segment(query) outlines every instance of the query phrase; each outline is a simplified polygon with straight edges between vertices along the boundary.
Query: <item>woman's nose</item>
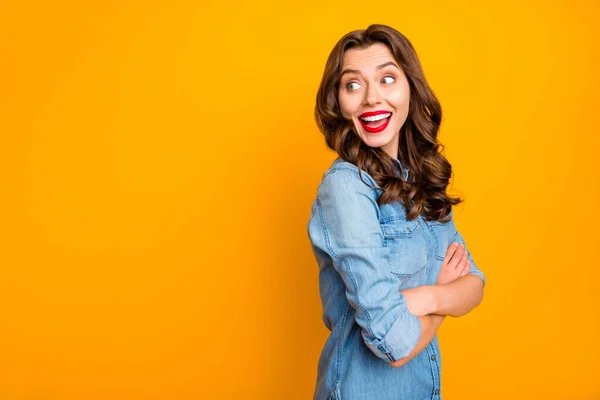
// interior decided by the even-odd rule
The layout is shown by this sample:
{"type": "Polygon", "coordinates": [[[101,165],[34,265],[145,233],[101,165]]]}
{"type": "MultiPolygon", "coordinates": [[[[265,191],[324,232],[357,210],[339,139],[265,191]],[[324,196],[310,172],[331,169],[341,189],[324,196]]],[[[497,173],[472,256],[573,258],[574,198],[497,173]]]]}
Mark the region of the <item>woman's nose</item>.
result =
{"type": "Polygon", "coordinates": [[[381,102],[381,95],[376,85],[371,84],[367,86],[367,90],[365,92],[365,96],[363,100],[364,105],[370,105],[377,104],[381,102]]]}

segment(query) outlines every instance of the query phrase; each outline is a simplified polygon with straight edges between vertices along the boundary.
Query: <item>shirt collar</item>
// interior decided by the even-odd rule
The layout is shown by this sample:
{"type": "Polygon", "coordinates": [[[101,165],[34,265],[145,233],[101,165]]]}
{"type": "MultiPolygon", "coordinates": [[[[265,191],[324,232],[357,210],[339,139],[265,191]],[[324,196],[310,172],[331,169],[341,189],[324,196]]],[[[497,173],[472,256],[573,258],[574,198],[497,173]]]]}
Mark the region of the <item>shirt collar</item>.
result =
{"type": "Polygon", "coordinates": [[[403,164],[399,159],[392,157],[393,162],[394,161],[396,172],[400,173],[401,172],[404,181],[408,181],[409,174],[409,170],[408,167],[403,164]]]}

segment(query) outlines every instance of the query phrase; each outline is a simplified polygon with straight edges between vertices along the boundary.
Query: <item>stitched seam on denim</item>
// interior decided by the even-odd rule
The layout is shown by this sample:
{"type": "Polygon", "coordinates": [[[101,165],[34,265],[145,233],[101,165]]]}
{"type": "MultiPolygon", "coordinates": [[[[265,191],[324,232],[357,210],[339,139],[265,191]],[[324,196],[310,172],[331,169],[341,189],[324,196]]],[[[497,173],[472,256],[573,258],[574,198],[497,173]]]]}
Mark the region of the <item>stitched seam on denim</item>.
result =
{"type": "MultiPolygon", "coordinates": [[[[340,171],[351,171],[354,175],[358,175],[357,170],[349,168],[339,167],[340,168],[337,167],[333,169],[326,172],[317,190],[317,202],[319,199],[318,192],[325,181],[328,177],[340,171]]],[[[372,188],[368,188],[372,190],[374,193],[375,197],[377,197],[377,190],[372,188]]],[[[372,181],[376,186],[375,182],[371,176],[367,174],[372,181]]],[[[318,202],[318,203],[320,207],[320,202],[318,202]]],[[[360,175],[359,178],[360,180],[360,175]]]]}
{"type": "MultiPolygon", "coordinates": [[[[354,167],[349,167],[345,166],[341,167],[336,166],[331,169],[334,170],[350,170],[356,172],[360,178],[362,174],[367,175],[374,183],[378,188],[379,186],[371,176],[365,171],[358,168],[355,164],[349,163],[354,167]]],[[[400,174],[397,174],[397,176],[406,182],[412,182],[412,176],[410,171],[408,167],[401,164],[400,170],[400,174]]],[[[345,162],[344,159],[340,161],[345,162]]],[[[394,160],[397,161],[399,160],[394,160]]]]}
{"type": "MultiPolygon", "coordinates": [[[[321,203],[319,197],[317,196],[317,201],[320,221],[324,233],[326,246],[329,251],[334,258],[339,259],[339,257],[333,250],[331,246],[330,241],[323,214],[321,203]]],[[[341,374],[341,347],[339,338],[336,338],[337,345],[336,368],[336,375],[335,379],[334,388],[337,386],[340,374],[341,374]]],[[[348,308],[347,307],[341,319],[340,323],[342,323],[341,327],[343,331],[343,324],[347,315],[348,308]]],[[[331,399],[331,392],[330,395],[327,399],[331,399]]]]}
{"type": "MultiPolygon", "coordinates": [[[[355,175],[361,180],[361,182],[365,183],[361,176],[362,175],[364,174],[368,179],[366,179],[370,181],[369,184],[379,187],[379,186],[375,181],[366,171],[360,170],[356,167],[355,168],[345,167],[337,167],[337,166],[327,172],[324,177],[325,178],[339,171],[350,171],[355,175]]],[[[374,191],[376,189],[370,188],[374,191]]],[[[381,188],[378,189],[381,190],[381,188]]]]}
{"type": "Polygon", "coordinates": [[[326,245],[332,256],[345,264],[348,270],[349,277],[350,277],[354,285],[355,290],[357,294],[356,297],[356,301],[359,307],[365,314],[367,318],[367,329],[371,336],[376,337],[373,332],[371,328],[371,319],[370,315],[366,309],[362,305],[359,299],[358,294],[358,286],[354,277],[351,271],[349,261],[345,257],[341,258],[340,256],[336,254],[331,245],[324,218],[321,205],[317,195],[317,200],[319,204],[319,215],[321,220],[321,224],[324,231],[326,245]]]}
{"type": "Polygon", "coordinates": [[[339,387],[337,381],[329,394],[326,400],[340,400],[339,391],[339,387]]]}
{"type": "MultiPolygon", "coordinates": [[[[334,258],[340,260],[340,258],[334,251],[331,246],[330,240],[326,226],[320,201],[317,195],[317,200],[319,207],[319,215],[324,233],[326,246],[329,251],[334,258]]],[[[338,339],[338,356],[336,368],[336,386],[341,373],[341,347],[338,339]]],[[[367,327],[370,334],[375,337],[371,329],[370,322],[371,324],[371,318],[368,312],[364,309],[359,300],[357,294],[356,299],[357,303],[362,310],[364,311],[368,321],[367,327]]],[[[348,267],[348,272],[353,282],[357,292],[357,285],[353,275],[350,271],[349,264],[348,260],[345,258],[341,258],[341,261],[345,263],[348,267]]],[[[348,309],[350,306],[348,303],[348,305],[342,318],[343,318],[342,323],[345,323],[345,319],[347,316],[348,309]]],[[[344,326],[342,324],[342,329],[344,326]]]]}
{"type": "Polygon", "coordinates": [[[410,274],[404,274],[396,272],[392,270],[390,270],[390,273],[400,278],[405,278],[414,276],[418,273],[423,272],[427,265],[427,263],[414,272],[410,274]]]}
{"type": "Polygon", "coordinates": [[[437,260],[442,260],[444,259],[443,255],[440,259],[439,253],[440,245],[441,245],[437,234],[435,233],[435,229],[433,229],[431,225],[427,224],[428,226],[429,231],[435,239],[434,254],[437,260]]]}
{"type": "Polygon", "coordinates": [[[387,356],[389,361],[392,362],[398,361],[393,357],[393,356],[391,352],[392,351],[386,350],[390,347],[387,341],[385,340],[383,340],[381,345],[377,346],[379,349],[381,351],[387,356]]]}
{"type": "Polygon", "coordinates": [[[353,283],[356,293],[356,301],[359,307],[365,314],[367,318],[367,329],[369,333],[372,337],[376,337],[371,328],[371,317],[367,310],[362,305],[358,296],[358,285],[354,276],[351,271],[350,264],[350,263],[345,256],[341,260],[345,263],[348,270],[349,277],[350,277],[353,283]]]}
{"type": "MultiPolygon", "coordinates": [[[[428,265],[429,261],[429,257],[428,250],[429,246],[425,231],[422,231],[422,238],[424,247],[425,257],[425,263],[421,266],[415,271],[409,274],[403,274],[390,269],[390,272],[396,276],[402,278],[409,277],[419,272],[428,265]]],[[[387,239],[397,239],[400,241],[408,240],[407,241],[415,240],[415,244],[419,237],[418,235],[413,238],[413,234],[418,233],[418,229],[423,229],[421,228],[417,228],[411,232],[411,236],[406,236],[402,237],[398,236],[389,237],[384,237],[384,244],[387,239]]],[[[418,225],[421,226],[420,222],[418,225]]],[[[392,247],[390,245],[390,250],[392,247]]]]}
{"type": "Polygon", "coordinates": [[[438,383],[437,385],[438,387],[440,399],[441,397],[441,362],[440,357],[436,356],[436,367],[438,375],[438,383]]]}
{"type": "MultiPolygon", "coordinates": [[[[347,266],[349,275],[354,285],[356,291],[358,294],[358,286],[355,278],[351,271],[349,262],[346,257],[341,257],[335,253],[331,245],[328,232],[326,227],[320,200],[317,195],[317,202],[319,206],[319,215],[324,233],[326,246],[333,257],[343,262],[347,266]]],[[[357,304],[359,307],[365,314],[367,318],[367,330],[371,336],[378,340],[383,340],[386,346],[388,346],[385,340],[385,336],[380,339],[373,333],[371,326],[371,316],[361,303],[357,293],[356,300],[357,304]]],[[[325,174],[323,180],[339,171],[350,171],[358,176],[358,169],[340,167],[336,167],[325,174]]],[[[393,321],[396,321],[400,314],[394,314],[393,321]]],[[[372,181],[372,177],[365,173],[369,177],[372,181]]],[[[386,354],[389,358],[391,356],[387,353],[386,354]]],[[[371,188],[372,191],[376,190],[371,188]]]]}
{"type": "MultiPolygon", "coordinates": [[[[385,217],[381,219],[380,220],[381,223],[387,223],[403,219],[403,216],[401,215],[393,215],[391,216],[385,217]]],[[[412,225],[418,225],[419,221],[416,219],[412,220],[406,220],[406,222],[410,222],[414,224],[412,225]]]]}
{"type": "MultiPolygon", "coordinates": [[[[336,375],[334,383],[334,388],[337,388],[341,374],[341,367],[343,354],[342,353],[343,347],[341,344],[340,340],[337,340],[337,344],[338,348],[337,350],[336,371],[336,375]]],[[[340,322],[341,326],[340,332],[344,330],[348,313],[351,306],[349,304],[345,310],[340,322]]]]}
{"type": "Polygon", "coordinates": [[[437,385],[438,387],[439,393],[440,399],[441,397],[441,359],[438,354],[437,356],[436,354],[436,369],[437,369],[439,381],[437,385]]]}
{"type": "Polygon", "coordinates": [[[435,394],[436,386],[439,386],[439,382],[436,382],[436,372],[433,365],[432,364],[431,358],[432,352],[430,346],[432,346],[431,342],[426,348],[428,360],[431,370],[432,375],[431,375],[433,382],[433,388],[431,393],[432,399],[435,394]]]}
{"type": "Polygon", "coordinates": [[[329,251],[334,258],[339,259],[339,257],[333,250],[331,246],[331,245],[328,232],[325,223],[325,221],[321,204],[319,197],[317,195],[317,201],[319,208],[319,216],[321,223],[322,228],[324,233],[326,246],[329,251]]]}
{"type": "Polygon", "coordinates": [[[412,229],[408,232],[398,232],[393,229],[393,226],[387,229],[390,223],[401,219],[401,217],[386,217],[379,221],[382,226],[382,230],[384,237],[393,238],[411,238],[417,233],[418,233],[421,228],[421,224],[417,221],[415,224],[410,226],[412,229]]]}
{"type": "Polygon", "coordinates": [[[335,387],[334,385],[334,389],[331,390],[328,395],[326,399],[324,400],[335,400],[335,387]]]}

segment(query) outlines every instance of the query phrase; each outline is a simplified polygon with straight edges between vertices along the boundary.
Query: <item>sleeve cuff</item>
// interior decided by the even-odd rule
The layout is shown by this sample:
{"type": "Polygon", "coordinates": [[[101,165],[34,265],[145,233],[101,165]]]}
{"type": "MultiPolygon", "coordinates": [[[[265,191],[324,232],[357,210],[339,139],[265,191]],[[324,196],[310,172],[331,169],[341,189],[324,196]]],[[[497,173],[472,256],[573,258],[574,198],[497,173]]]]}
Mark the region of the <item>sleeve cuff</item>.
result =
{"type": "Polygon", "coordinates": [[[421,334],[421,325],[420,320],[406,309],[404,312],[402,312],[394,322],[384,338],[377,340],[364,335],[366,332],[363,328],[362,334],[368,348],[378,357],[388,362],[393,362],[408,356],[412,350],[416,347],[418,341],[421,334]]]}

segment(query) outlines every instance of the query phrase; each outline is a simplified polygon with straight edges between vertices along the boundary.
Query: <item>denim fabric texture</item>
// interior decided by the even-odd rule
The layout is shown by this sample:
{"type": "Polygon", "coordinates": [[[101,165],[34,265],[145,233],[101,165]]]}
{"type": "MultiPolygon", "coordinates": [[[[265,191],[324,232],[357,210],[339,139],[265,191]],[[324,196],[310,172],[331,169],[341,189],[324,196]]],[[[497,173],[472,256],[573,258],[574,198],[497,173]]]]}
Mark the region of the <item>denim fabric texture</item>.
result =
{"type": "MultiPolygon", "coordinates": [[[[411,287],[435,284],[448,246],[454,241],[467,245],[452,220],[447,223],[425,220],[423,215],[412,221],[407,221],[404,208],[400,202],[378,206],[377,199],[381,191],[367,186],[379,187],[372,177],[352,164],[337,158],[324,174],[313,203],[307,229],[313,252],[319,268],[319,288],[323,311],[322,319],[330,333],[321,352],[318,364],[314,400],[362,400],[441,399],[441,359],[437,335],[428,346],[407,364],[399,368],[392,367],[389,363],[407,356],[416,345],[421,333],[421,326],[417,317],[408,311],[406,302],[400,291],[411,287]]],[[[471,265],[470,273],[479,276],[485,284],[485,278],[467,249],[471,265]]],[[[406,180],[410,180],[410,171],[396,158],[397,172],[406,180]]]]}

